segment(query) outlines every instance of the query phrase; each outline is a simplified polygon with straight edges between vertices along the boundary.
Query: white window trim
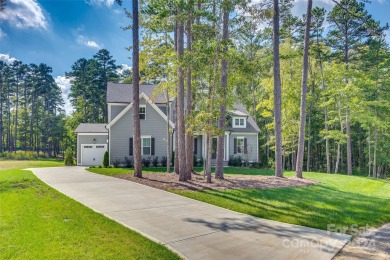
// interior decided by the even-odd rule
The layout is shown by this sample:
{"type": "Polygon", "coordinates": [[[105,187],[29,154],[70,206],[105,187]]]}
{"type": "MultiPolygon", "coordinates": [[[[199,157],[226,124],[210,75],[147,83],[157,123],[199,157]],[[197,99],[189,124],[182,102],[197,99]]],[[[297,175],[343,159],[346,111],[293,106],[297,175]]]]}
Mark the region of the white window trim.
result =
{"type": "Polygon", "coordinates": [[[237,144],[236,150],[237,148],[237,154],[243,155],[244,154],[245,154],[245,137],[243,136],[237,136],[236,139],[237,139],[236,146],[237,144]],[[243,150],[240,154],[238,147],[238,140],[241,139],[243,143],[243,148],[244,152],[243,150]]]}
{"type": "Polygon", "coordinates": [[[246,121],[247,121],[245,117],[233,117],[233,122],[232,124],[233,128],[246,128],[246,121]],[[243,119],[244,121],[244,125],[236,125],[235,121],[237,120],[235,119],[240,119],[238,120],[243,119]]]}
{"type": "Polygon", "coordinates": [[[153,137],[149,136],[141,136],[141,155],[150,156],[151,156],[152,150],[152,143],[151,138],[153,137]],[[149,149],[150,147],[150,153],[148,154],[144,154],[143,151],[144,146],[143,145],[143,139],[150,139],[150,144],[149,149]]]}
{"type": "MultiPolygon", "coordinates": [[[[139,108],[143,108],[141,107],[145,108],[145,119],[140,119],[142,120],[146,120],[146,105],[139,105],[139,108]]],[[[140,114],[140,113],[139,112],[139,114],[140,114]]]]}

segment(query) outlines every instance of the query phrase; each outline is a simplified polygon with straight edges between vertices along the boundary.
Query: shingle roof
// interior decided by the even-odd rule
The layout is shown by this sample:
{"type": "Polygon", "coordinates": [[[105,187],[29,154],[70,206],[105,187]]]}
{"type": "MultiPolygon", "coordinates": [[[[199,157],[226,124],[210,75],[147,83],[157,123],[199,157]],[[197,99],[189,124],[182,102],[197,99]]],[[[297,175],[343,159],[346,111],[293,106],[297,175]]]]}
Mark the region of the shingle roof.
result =
{"type": "Polygon", "coordinates": [[[75,133],[108,133],[108,130],[105,128],[106,124],[102,124],[86,123],[82,123],[76,128],[75,133]]]}
{"type": "Polygon", "coordinates": [[[246,109],[242,103],[235,103],[233,106],[234,109],[241,113],[233,113],[234,114],[238,114],[242,113],[243,114],[247,115],[247,127],[245,128],[234,128],[230,125],[228,128],[229,131],[236,132],[260,132],[260,129],[254,120],[246,109]]]}
{"type": "MultiPolygon", "coordinates": [[[[113,83],[109,82],[107,85],[107,103],[131,103],[133,97],[132,84],[117,83],[113,83]]],[[[153,92],[155,89],[157,85],[140,85],[140,89],[139,91],[140,95],[143,92],[150,98],[154,100],[155,103],[164,103],[167,101],[166,100],[163,94],[156,95],[155,99],[153,99],[153,92]]]]}
{"type": "MultiPolygon", "coordinates": [[[[132,103],[132,84],[117,83],[113,83],[109,82],[107,85],[107,103],[132,103]]],[[[233,109],[230,113],[237,116],[247,116],[247,128],[232,128],[232,125],[228,126],[228,130],[234,132],[260,132],[259,128],[242,103],[237,103],[233,105],[233,109]]],[[[153,98],[153,93],[157,85],[140,85],[140,93],[144,92],[149,98],[153,98]]],[[[166,103],[165,95],[160,94],[155,96],[154,103],[166,103]]]]}

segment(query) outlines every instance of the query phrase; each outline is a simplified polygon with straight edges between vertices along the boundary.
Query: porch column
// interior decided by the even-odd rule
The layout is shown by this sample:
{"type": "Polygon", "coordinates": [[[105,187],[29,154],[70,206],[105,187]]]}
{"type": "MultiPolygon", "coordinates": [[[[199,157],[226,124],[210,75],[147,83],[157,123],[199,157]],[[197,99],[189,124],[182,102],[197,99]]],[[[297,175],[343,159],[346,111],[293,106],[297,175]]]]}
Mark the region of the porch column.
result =
{"type": "Polygon", "coordinates": [[[228,161],[229,159],[229,155],[230,157],[229,152],[229,133],[227,132],[225,132],[225,138],[226,136],[225,144],[226,142],[224,152],[225,157],[225,161],[228,161]]]}

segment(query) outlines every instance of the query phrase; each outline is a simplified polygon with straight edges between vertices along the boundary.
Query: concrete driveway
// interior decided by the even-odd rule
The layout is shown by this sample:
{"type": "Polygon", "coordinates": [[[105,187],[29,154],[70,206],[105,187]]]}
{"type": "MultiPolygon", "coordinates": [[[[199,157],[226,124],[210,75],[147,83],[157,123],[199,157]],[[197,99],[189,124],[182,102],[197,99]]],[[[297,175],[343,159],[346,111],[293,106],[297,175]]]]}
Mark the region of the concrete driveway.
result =
{"type": "Polygon", "coordinates": [[[262,219],[239,213],[132,182],[124,180],[91,173],[80,167],[58,167],[54,168],[42,168],[30,169],[40,179],[62,193],[76,200],[90,208],[132,229],[155,241],[162,243],[185,258],[192,259],[330,259],[349,241],[350,236],[336,233],[330,233],[321,230],[262,219]]]}

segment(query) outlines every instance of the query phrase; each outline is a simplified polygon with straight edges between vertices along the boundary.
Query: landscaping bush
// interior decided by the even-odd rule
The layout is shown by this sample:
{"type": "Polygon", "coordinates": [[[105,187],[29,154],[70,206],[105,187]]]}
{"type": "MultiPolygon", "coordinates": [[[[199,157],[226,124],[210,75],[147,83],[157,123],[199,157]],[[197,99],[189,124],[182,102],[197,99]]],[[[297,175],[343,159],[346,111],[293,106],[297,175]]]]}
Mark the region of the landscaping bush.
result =
{"type": "Polygon", "coordinates": [[[133,168],[134,166],[134,161],[132,157],[128,158],[129,157],[125,157],[125,162],[124,160],[125,164],[125,167],[128,168],[133,168]]]}
{"type": "Polygon", "coordinates": [[[148,167],[150,167],[152,159],[150,158],[152,157],[148,157],[146,158],[142,158],[142,162],[143,166],[148,167]]]}
{"type": "Polygon", "coordinates": [[[104,155],[103,164],[103,165],[106,169],[109,165],[109,154],[107,150],[104,155]]]}
{"type": "Polygon", "coordinates": [[[204,162],[202,157],[196,160],[196,165],[195,163],[194,167],[203,167],[204,162]]]}
{"type": "Polygon", "coordinates": [[[251,162],[251,167],[254,168],[261,168],[261,164],[258,162],[253,162],[252,164],[251,162]]]}
{"type": "Polygon", "coordinates": [[[153,157],[152,161],[152,165],[155,167],[157,167],[159,164],[158,156],[154,156],[156,157],[153,157]]]}
{"type": "Polygon", "coordinates": [[[167,157],[165,156],[163,156],[160,161],[161,165],[161,166],[166,167],[167,165],[167,157]]]}
{"type": "MultiPolygon", "coordinates": [[[[115,159],[113,163],[114,168],[118,168],[121,163],[120,160],[116,159],[115,159]]],[[[108,164],[107,167],[105,165],[105,169],[106,168],[108,168],[108,164]]]]}
{"type": "Polygon", "coordinates": [[[73,153],[71,148],[69,147],[68,147],[65,152],[65,159],[64,161],[66,166],[73,166],[74,164],[73,153]]]}
{"type": "Polygon", "coordinates": [[[235,166],[233,165],[234,163],[234,156],[231,155],[229,158],[228,162],[228,166],[235,166]]]}
{"type": "Polygon", "coordinates": [[[239,156],[231,156],[229,157],[228,166],[230,166],[241,167],[243,163],[243,161],[241,157],[239,156]]]}

